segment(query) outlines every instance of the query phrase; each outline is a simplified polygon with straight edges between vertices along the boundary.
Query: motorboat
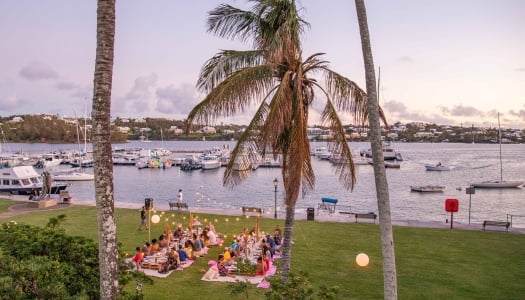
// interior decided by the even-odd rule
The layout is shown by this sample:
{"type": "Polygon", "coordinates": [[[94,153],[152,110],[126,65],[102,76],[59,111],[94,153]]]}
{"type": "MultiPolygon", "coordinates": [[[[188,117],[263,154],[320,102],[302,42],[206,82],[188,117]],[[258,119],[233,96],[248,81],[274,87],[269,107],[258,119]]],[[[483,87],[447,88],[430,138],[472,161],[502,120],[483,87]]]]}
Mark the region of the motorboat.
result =
{"type": "Polygon", "coordinates": [[[200,169],[202,166],[200,160],[197,155],[191,154],[187,154],[184,159],[184,160],[180,165],[180,169],[186,171],[194,170],[196,169],[200,169]]]}
{"type": "Polygon", "coordinates": [[[70,164],[73,167],[78,167],[82,168],[93,167],[94,165],[94,161],[92,158],[84,157],[79,157],[81,158],[76,158],[71,161],[70,164]]]}
{"type": "Polygon", "coordinates": [[[94,174],[91,174],[83,172],[78,168],[73,168],[69,170],[61,170],[57,171],[52,174],[52,179],[55,181],[90,181],[94,180],[94,174]]]}
{"type": "Polygon", "coordinates": [[[45,154],[42,159],[38,160],[36,164],[35,163],[35,167],[40,168],[50,168],[58,166],[63,162],[63,159],[61,158],[56,157],[54,154],[45,154]]]}
{"type": "Polygon", "coordinates": [[[316,157],[321,160],[330,160],[328,159],[332,156],[332,152],[325,147],[326,146],[322,146],[314,149],[313,154],[316,157]]]}
{"type": "Polygon", "coordinates": [[[221,167],[221,164],[219,156],[215,155],[204,155],[201,160],[201,164],[202,170],[204,170],[217,169],[221,167]]]}
{"type": "Polygon", "coordinates": [[[113,165],[122,165],[135,166],[139,158],[139,156],[135,154],[126,154],[114,153],[113,156],[113,165]]]}
{"type": "MultiPolygon", "coordinates": [[[[44,179],[42,175],[38,174],[33,166],[17,166],[10,168],[4,168],[0,169],[0,192],[7,192],[12,194],[25,195],[29,195],[35,192],[42,193],[44,179]]],[[[51,180],[50,189],[49,194],[58,194],[67,188],[68,184],[66,183],[51,180]]],[[[52,175],[50,175],[51,179],[52,175]]]]}
{"type": "MultiPolygon", "coordinates": [[[[401,153],[398,152],[393,149],[390,142],[385,142],[382,144],[382,148],[383,156],[384,160],[403,160],[401,153]]],[[[368,149],[366,150],[362,150],[360,151],[360,155],[368,158],[372,158],[372,149],[368,149]]]]}
{"type": "Polygon", "coordinates": [[[411,190],[411,191],[418,192],[443,192],[444,188],[445,188],[444,186],[436,185],[423,185],[419,186],[410,186],[411,190]]]}
{"type": "Polygon", "coordinates": [[[450,171],[450,167],[443,165],[440,163],[439,163],[435,165],[425,164],[425,167],[427,171],[450,171]]]}

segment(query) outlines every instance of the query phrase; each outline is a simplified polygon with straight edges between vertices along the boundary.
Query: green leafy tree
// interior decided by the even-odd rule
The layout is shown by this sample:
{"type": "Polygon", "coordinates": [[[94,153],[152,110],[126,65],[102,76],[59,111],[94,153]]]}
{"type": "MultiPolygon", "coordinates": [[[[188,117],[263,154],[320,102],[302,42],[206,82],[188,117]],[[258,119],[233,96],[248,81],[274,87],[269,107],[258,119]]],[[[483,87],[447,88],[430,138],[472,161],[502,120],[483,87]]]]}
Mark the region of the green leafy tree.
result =
{"type": "Polygon", "coordinates": [[[339,113],[350,113],[358,124],[363,124],[368,115],[365,92],[349,79],[329,68],[328,62],[322,59],[322,53],[316,53],[303,59],[302,55],[301,34],[309,24],[301,17],[294,0],[254,0],[250,10],[244,10],[225,4],[220,5],[208,14],[208,31],[218,36],[252,42],[253,50],[240,51],[226,50],[220,52],[205,63],[196,86],[208,95],[191,110],[186,121],[186,130],[189,131],[192,124],[206,124],[220,116],[231,116],[254,104],[257,108],[255,114],[233,149],[230,162],[224,174],[224,185],[236,185],[243,179],[242,173],[233,172],[233,163],[241,151],[269,153],[282,156],[282,181],[284,185],[284,203],[287,210],[284,231],[285,239],[282,247],[283,257],[282,277],[286,279],[290,270],[292,238],[295,208],[300,194],[304,196],[314,189],[315,175],[311,163],[310,148],[307,132],[308,115],[317,94],[326,102],[321,115],[322,121],[333,133],[332,151],[340,154],[349,163],[338,165],[335,169],[344,188],[351,189],[355,182],[355,172],[351,154],[339,113]]]}

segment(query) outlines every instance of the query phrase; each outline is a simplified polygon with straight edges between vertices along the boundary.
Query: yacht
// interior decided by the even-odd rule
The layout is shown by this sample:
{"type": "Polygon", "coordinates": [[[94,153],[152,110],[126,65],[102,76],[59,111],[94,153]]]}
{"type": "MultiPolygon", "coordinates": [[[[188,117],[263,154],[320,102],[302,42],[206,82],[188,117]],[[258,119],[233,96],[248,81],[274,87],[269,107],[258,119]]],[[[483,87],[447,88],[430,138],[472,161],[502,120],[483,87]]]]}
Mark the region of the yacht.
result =
{"type": "MultiPolygon", "coordinates": [[[[0,168],[0,192],[4,192],[21,195],[29,195],[36,190],[38,193],[42,193],[43,181],[43,176],[37,173],[33,166],[17,166],[10,168],[0,168]]],[[[51,187],[50,194],[58,194],[67,188],[68,184],[63,182],[51,181],[51,187]]]]}

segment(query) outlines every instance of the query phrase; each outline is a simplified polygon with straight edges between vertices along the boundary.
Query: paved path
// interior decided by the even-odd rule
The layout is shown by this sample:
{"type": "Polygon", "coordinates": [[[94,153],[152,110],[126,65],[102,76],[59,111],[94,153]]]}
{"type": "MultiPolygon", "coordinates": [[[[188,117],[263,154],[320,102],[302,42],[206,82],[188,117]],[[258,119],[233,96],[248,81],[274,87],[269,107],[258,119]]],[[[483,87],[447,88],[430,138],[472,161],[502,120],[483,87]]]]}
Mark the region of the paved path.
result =
{"type": "MultiPolygon", "coordinates": [[[[8,212],[0,213],[0,219],[4,219],[15,215],[27,213],[35,211],[43,211],[63,209],[71,206],[74,204],[58,204],[54,206],[45,208],[39,208],[31,207],[27,204],[32,201],[27,200],[27,196],[20,196],[14,195],[13,200],[23,201],[23,203],[11,206],[8,212]]],[[[450,229],[450,223],[434,221],[400,220],[392,220],[392,226],[399,226],[450,229]]],[[[346,214],[342,215],[334,213],[332,214],[324,213],[314,214],[314,220],[320,222],[333,222],[356,223],[353,214],[346,214]]],[[[241,216],[243,213],[238,210],[212,209],[203,209],[198,210],[199,212],[206,213],[224,215],[241,216]]],[[[454,229],[482,231],[482,224],[471,224],[458,222],[454,222],[453,227],[454,229]]],[[[299,211],[295,215],[295,220],[307,220],[307,213],[299,211]]],[[[514,228],[512,227],[508,229],[509,233],[525,234],[525,228],[514,228]]],[[[80,205],[88,205],[93,206],[94,201],[80,200],[76,202],[80,205]]],[[[487,227],[487,231],[504,231],[503,227],[487,227]]],[[[363,219],[358,222],[365,223],[374,224],[372,219],[363,219]]],[[[140,207],[125,206],[122,208],[139,209],[140,207]]],[[[279,214],[278,219],[284,218],[284,214],[279,214]]],[[[378,221],[374,222],[378,225],[378,221]]]]}

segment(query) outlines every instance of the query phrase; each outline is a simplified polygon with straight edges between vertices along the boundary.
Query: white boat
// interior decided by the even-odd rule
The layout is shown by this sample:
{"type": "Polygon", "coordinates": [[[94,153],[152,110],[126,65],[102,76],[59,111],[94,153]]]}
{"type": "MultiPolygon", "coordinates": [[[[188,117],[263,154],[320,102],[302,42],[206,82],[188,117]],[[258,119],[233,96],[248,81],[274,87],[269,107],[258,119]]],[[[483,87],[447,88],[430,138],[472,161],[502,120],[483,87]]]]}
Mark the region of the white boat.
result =
{"type": "Polygon", "coordinates": [[[186,154],[184,161],[180,164],[180,169],[185,171],[189,171],[202,168],[202,166],[200,160],[198,156],[194,154],[186,154]]]}
{"type": "MultiPolygon", "coordinates": [[[[382,144],[382,148],[384,160],[403,160],[401,154],[393,149],[390,142],[385,142],[382,144]]],[[[368,158],[372,158],[372,152],[371,148],[366,150],[362,150],[360,151],[360,155],[368,158]]]]}
{"type": "Polygon", "coordinates": [[[215,155],[206,155],[202,157],[201,162],[201,166],[202,170],[204,170],[217,169],[221,167],[221,162],[219,157],[215,155]]]}
{"type": "Polygon", "coordinates": [[[523,185],[524,181],[500,181],[497,180],[493,181],[486,181],[471,183],[470,185],[471,187],[480,188],[517,188],[523,185]]]}
{"type": "MultiPolygon", "coordinates": [[[[29,195],[34,191],[42,192],[43,182],[43,176],[37,173],[33,166],[17,166],[10,168],[0,168],[0,192],[7,192],[12,194],[25,195],[29,195]]],[[[59,194],[59,192],[66,189],[68,185],[67,183],[51,181],[50,194],[59,194]]]]}
{"type": "Polygon", "coordinates": [[[444,188],[445,188],[444,186],[434,185],[424,185],[420,186],[411,186],[410,185],[411,191],[420,192],[443,192],[444,188]]]}
{"type": "Polygon", "coordinates": [[[125,165],[132,166],[136,165],[137,162],[139,158],[140,157],[136,154],[126,154],[114,153],[113,156],[113,165],[125,165]]]}
{"type": "Polygon", "coordinates": [[[327,148],[328,147],[322,146],[314,149],[313,154],[315,156],[319,159],[324,160],[330,160],[328,159],[332,156],[332,152],[327,149],[327,148]]]}
{"type": "MultiPolygon", "coordinates": [[[[369,163],[368,159],[364,158],[366,157],[358,156],[352,156],[352,160],[354,165],[368,165],[369,163]]],[[[333,154],[329,159],[330,162],[335,165],[341,164],[345,163],[345,162],[340,154],[333,154]]]]}
{"type": "Polygon", "coordinates": [[[470,183],[470,186],[476,188],[517,188],[523,185],[524,181],[515,180],[513,181],[507,181],[503,180],[503,175],[502,152],[502,143],[500,123],[499,114],[498,112],[498,128],[499,148],[499,152],[500,174],[500,180],[485,181],[477,182],[470,183]]]}
{"type": "Polygon", "coordinates": [[[435,165],[426,164],[425,167],[427,171],[450,171],[450,167],[443,165],[440,163],[439,163],[435,165]]]}
{"type": "Polygon", "coordinates": [[[71,161],[70,164],[73,167],[78,167],[82,168],[93,167],[94,165],[94,161],[92,158],[86,157],[78,157],[80,158],[76,158],[71,161]]]}
{"type": "Polygon", "coordinates": [[[75,168],[71,170],[57,171],[52,174],[52,179],[56,181],[90,181],[94,180],[94,176],[93,174],[85,173],[78,169],[75,168]]]}
{"type": "Polygon", "coordinates": [[[45,154],[35,165],[35,167],[40,168],[52,168],[60,165],[63,161],[63,159],[61,158],[56,157],[55,154],[45,154]]]}

